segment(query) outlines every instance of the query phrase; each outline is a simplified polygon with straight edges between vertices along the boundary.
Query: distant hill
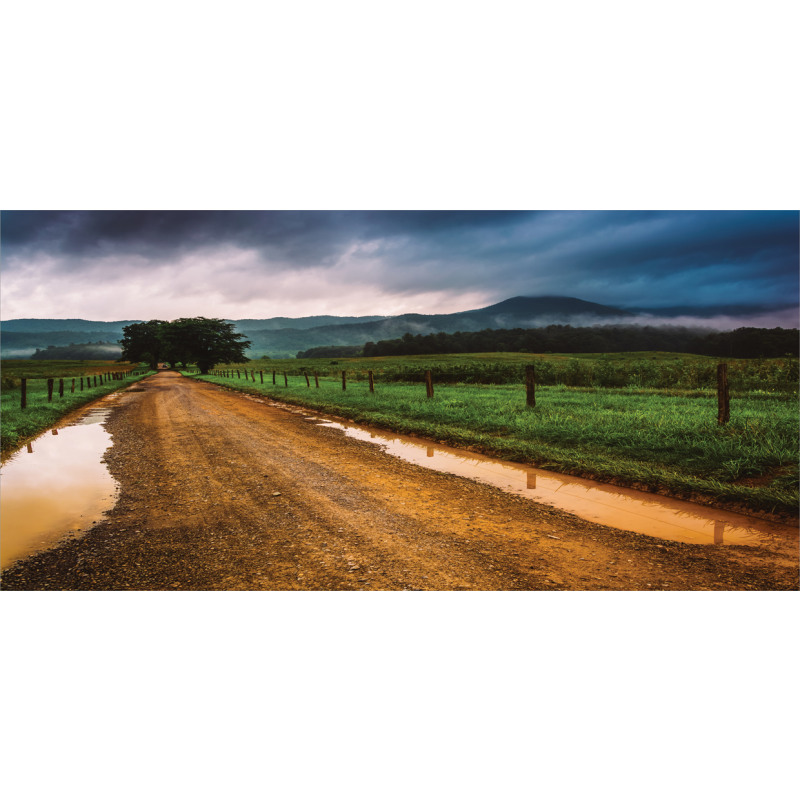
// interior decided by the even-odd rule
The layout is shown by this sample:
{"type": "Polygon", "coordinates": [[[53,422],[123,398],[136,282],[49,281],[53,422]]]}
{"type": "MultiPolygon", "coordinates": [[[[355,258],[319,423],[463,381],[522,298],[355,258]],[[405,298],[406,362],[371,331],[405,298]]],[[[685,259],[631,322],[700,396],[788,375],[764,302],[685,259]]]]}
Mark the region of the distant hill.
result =
{"type": "MultiPolygon", "coordinates": [[[[343,317],[324,315],[295,318],[283,317],[229,320],[253,342],[247,354],[251,356],[294,357],[299,351],[320,347],[363,346],[366,342],[399,337],[406,333],[423,334],[438,332],[476,331],[488,328],[538,327],[557,323],[590,324],[608,319],[628,316],[629,312],[569,297],[515,297],[484,308],[448,314],[407,314],[391,317],[373,315],[369,316],[343,317]]],[[[0,349],[3,357],[30,358],[37,348],[73,346],[77,343],[91,341],[108,341],[115,343],[123,336],[123,327],[143,320],[124,320],[105,322],[82,319],[45,319],[28,318],[7,320],[1,323],[0,349]]]]}
{"type": "Polygon", "coordinates": [[[405,314],[373,321],[348,324],[326,325],[309,329],[249,330],[246,334],[252,342],[251,350],[255,353],[279,357],[286,357],[311,348],[362,345],[368,342],[396,338],[408,333],[416,334],[468,332],[490,329],[542,327],[551,324],[589,325],[613,319],[621,321],[631,316],[630,312],[569,297],[515,297],[484,308],[448,314],[405,314]]]}
{"type": "MultiPolygon", "coordinates": [[[[518,327],[538,327],[556,323],[591,324],[611,318],[625,318],[629,312],[569,297],[515,297],[484,308],[448,314],[405,314],[393,317],[375,316],[342,317],[323,315],[297,318],[281,317],[258,319],[229,320],[253,342],[248,352],[250,356],[294,357],[298,351],[319,347],[363,346],[366,342],[399,337],[406,333],[420,334],[518,327]]],[[[70,346],[89,340],[117,342],[122,336],[124,327],[142,320],[126,320],[103,322],[80,319],[29,319],[6,320],[1,323],[2,335],[0,342],[3,357],[31,357],[36,349],[70,346]]]]}
{"type": "MultiPolygon", "coordinates": [[[[122,331],[106,330],[58,330],[38,332],[21,332],[7,331],[5,321],[2,325],[2,335],[0,339],[0,353],[3,358],[32,358],[36,350],[45,350],[52,347],[68,347],[89,341],[96,342],[115,342],[122,337],[122,331]]],[[[58,320],[57,323],[63,324],[65,320],[58,320]]],[[[51,356],[56,359],[60,356],[51,356]]]]}
{"type": "Polygon", "coordinates": [[[69,345],[60,347],[56,346],[50,346],[44,349],[37,349],[30,359],[53,360],[115,360],[121,356],[121,346],[110,342],[97,341],[93,342],[69,345]]]}
{"type": "Polygon", "coordinates": [[[340,317],[328,315],[322,315],[297,318],[279,317],[264,319],[250,319],[226,320],[236,324],[237,330],[243,333],[254,331],[292,329],[297,330],[304,330],[324,326],[378,321],[388,318],[384,316],[340,317]]]}

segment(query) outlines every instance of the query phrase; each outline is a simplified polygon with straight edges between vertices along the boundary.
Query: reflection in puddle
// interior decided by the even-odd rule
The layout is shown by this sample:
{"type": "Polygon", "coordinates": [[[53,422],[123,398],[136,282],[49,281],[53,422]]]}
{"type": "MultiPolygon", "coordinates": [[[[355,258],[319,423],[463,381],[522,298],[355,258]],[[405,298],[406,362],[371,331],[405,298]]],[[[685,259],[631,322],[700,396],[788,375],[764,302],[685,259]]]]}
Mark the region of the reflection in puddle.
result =
{"type": "Polygon", "coordinates": [[[758,545],[779,537],[785,541],[797,541],[799,532],[793,527],[648,493],[507,462],[405,436],[386,434],[355,425],[325,421],[317,424],[345,431],[349,437],[379,444],[390,454],[421,466],[477,480],[604,525],[670,540],[696,544],[758,545]]]}
{"type": "Polygon", "coordinates": [[[55,545],[69,533],[85,531],[113,506],[117,485],[101,458],[112,443],[112,437],[101,425],[110,411],[109,406],[92,409],[74,423],[41,435],[5,462],[0,469],[2,492],[0,496],[0,524],[2,531],[0,542],[0,565],[4,568],[16,560],[55,545]]]}

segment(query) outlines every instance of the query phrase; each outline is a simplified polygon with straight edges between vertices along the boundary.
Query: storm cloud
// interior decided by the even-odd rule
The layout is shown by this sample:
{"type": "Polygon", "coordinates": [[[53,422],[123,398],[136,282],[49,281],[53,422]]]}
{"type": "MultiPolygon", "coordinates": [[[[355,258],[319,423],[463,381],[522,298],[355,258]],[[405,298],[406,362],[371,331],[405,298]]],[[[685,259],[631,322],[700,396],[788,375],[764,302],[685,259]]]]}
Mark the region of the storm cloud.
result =
{"type": "Polygon", "coordinates": [[[2,317],[167,318],[201,315],[232,318],[334,314],[345,315],[450,312],[489,304],[516,295],[567,295],[607,305],[653,311],[671,306],[684,313],[734,305],[757,308],[762,317],[798,305],[798,214],[794,212],[588,211],[11,211],[2,213],[2,317]]]}

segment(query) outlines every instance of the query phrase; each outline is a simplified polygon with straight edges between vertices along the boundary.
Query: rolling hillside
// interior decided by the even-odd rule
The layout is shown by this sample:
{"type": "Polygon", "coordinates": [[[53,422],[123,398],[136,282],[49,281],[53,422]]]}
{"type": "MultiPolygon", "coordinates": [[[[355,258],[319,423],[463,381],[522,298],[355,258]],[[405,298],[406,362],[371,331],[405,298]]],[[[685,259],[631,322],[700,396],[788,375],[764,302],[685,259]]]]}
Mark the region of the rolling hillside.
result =
{"type": "MultiPolygon", "coordinates": [[[[363,345],[367,342],[399,337],[406,333],[423,334],[439,332],[476,331],[487,329],[539,327],[554,323],[584,325],[630,317],[629,312],[569,297],[515,297],[484,308],[448,314],[405,314],[393,317],[367,316],[356,317],[316,316],[297,318],[280,317],[264,319],[229,320],[252,341],[249,356],[292,357],[299,351],[313,347],[339,345],[363,345]]],[[[115,341],[123,336],[123,327],[141,320],[124,320],[113,322],[102,322],[80,319],[16,319],[2,322],[0,345],[3,357],[31,357],[35,350],[94,341],[115,341]]]]}
{"type": "Polygon", "coordinates": [[[447,314],[428,315],[418,314],[404,314],[375,321],[350,324],[327,325],[304,330],[293,329],[273,330],[248,330],[247,335],[253,343],[251,349],[254,353],[280,357],[294,356],[298,351],[314,347],[337,345],[362,345],[367,342],[400,337],[406,333],[423,334],[442,332],[448,333],[474,331],[488,329],[541,327],[550,324],[587,325],[630,317],[629,312],[573,298],[563,297],[515,297],[485,308],[447,314]]]}

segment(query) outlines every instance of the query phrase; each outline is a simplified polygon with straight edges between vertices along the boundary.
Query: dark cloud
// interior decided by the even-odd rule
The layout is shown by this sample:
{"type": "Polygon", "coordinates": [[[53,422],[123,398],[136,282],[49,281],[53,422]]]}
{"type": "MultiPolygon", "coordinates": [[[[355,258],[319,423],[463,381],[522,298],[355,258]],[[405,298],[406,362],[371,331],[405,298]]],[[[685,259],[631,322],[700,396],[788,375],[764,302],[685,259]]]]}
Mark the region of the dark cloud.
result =
{"type": "Polygon", "coordinates": [[[260,297],[298,309],[292,315],[308,313],[298,303],[325,303],[336,314],[337,297],[348,297],[347,313],[385,313],[368,308],[371,297],[397,298],[391,311],[432,310],[412,307],[425,295],[428,303],[496,301],[512,295],[562,294],[613,305],[647,307],[761,303],[766,305],[798,301],[798,216],[797,212],[579,211],[15,211],[2,213],[4,279],[16,308],[38,269],[52,281],[69,274],[74,285],[84,280],[88,291],[101,282],[146,300],[155,291],[163,303],[180,290],[170,285],[170,274],[180,275],[181,289],[225,309],[225,303],[251,303],[253,316],[260,297]]]}
{"type": "Polygon", "coordinates": [[[335,248],[348,237],[348,231],[333,214],[310,212],[208,211],[114,211],[28,212],[20,211],[3,213],[3,242],[14,252],[14,248],[53,251],[64,257],[77,256],[82,257],[113,253],[133,253],[148,257],[186,252],[197,248],[230,243],[243,247],[279,249],[300,262],[325,257],[331,247],[335,248]]]}
{"type": "Polygon", "coordinates": [[[393,236],[435,236],[449,232],[499,226],[532,216],[532,212],[478,211],[315,212],[310,211],[12,211],[3,213],[3,243],[11,249],[22,248],[57,250],[63,256],[84,256],[117,250],[151,254],[156,251],[183,251],[202,246],[232,243],[238,246],[278,251],[300,266],[305,262],[326,262],[353,240],[370,240],[393,236]]]}

